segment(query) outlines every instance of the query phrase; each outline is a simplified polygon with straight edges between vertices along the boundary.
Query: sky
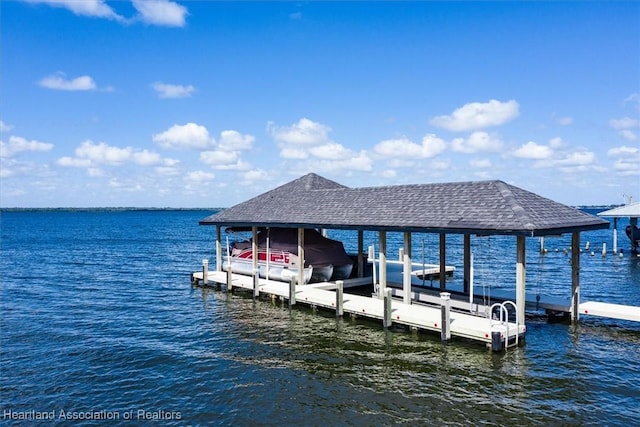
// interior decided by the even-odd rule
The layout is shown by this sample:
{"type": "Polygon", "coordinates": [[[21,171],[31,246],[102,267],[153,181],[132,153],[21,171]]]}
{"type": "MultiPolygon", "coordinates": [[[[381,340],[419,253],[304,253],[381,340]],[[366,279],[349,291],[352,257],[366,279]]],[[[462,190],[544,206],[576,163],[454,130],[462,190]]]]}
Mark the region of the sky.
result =
{"type": "Polygon", "coordinates": [[[2,0],[0,10],[0,207],[229,207],[311,172],[351,187],[487,180],[500,180],[567,205],[608,205],[640,200],[640,2],[603,1],[539,2],[305,2],[301,1],[247,2],[144,0],[2,0]]]}

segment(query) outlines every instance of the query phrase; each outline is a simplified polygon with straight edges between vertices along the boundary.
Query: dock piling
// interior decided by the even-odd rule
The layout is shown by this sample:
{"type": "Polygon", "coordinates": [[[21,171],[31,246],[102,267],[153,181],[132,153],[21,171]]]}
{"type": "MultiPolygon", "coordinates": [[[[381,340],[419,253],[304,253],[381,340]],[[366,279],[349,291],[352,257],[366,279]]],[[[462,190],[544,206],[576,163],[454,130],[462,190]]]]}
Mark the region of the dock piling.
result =
{"type": "Polygon", "coordinates": [[[343,294],[344,287],[344,283],[341,279],[336,282],[336,317],[342,317],[344,313],[344,309],[343,305],[344,301],[343,294]]]}
{"type": "Polygon", "coordinates": [[[504,348],[501,331],[497,330],[492,330],[491,335],[491,348],[493,352],[499,352],[503,351],[504,348]]]}
{"type": "Polygon", "coordinates": [[[392,323],[391,317],[392,307],[392,289],[386,287],[384,295],[384,308],[383,327],[386,328],[390,327],[392,323]]]}
{"type": "Polygon", "coordinates": [[[203,270],[203,284],[206,285],[208,284],[208,259],[204,259],[202,260],[203,270]]]}
{"type": "Polygon", "coordinates": [[[259,297],[259,270],[258,268],[254,268],[253,273],[253,295],[254,299],[259,297]]]}
{"type": "Polygon", "coordinates": [[[233,278],[232,277],[232,270],[230,262],[227,271],[227,292],[231,292],[233,287],[232,282],[233,278]]]}
{"type": "Polygon", "coordinates": [[[451,339],[450,322],[450,293],[445,292],[440,293],[441,299],[441,335],[442,341],[448,341],[451,339]]]}
{"type": "Polygon", "coordinates": [[[289,292],[289,306],[290,308],[296,304],[296,276],[292,277],[290,281],[289,292]]]}

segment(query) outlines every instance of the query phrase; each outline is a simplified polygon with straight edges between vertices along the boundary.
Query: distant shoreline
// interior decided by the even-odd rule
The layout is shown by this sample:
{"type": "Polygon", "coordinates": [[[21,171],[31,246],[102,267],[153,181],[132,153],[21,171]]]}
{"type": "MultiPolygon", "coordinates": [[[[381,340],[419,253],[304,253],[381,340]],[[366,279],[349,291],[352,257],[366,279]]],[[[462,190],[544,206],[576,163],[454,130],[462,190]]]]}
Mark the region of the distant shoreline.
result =
{"type": "MultiPolygon", "coordinates": [[[[0,207],[0,212],[19,212],[34,211],[71,212],[96,212],[100,211],[104,212],[137,211],[221,211],[229,207],[217,207],[205,208],[201,207],[187,208],[163,207],[7,207],[0,207]]],[[[576,209],[585,210],[604,210],[611,209],[625,205],[621,204],[615,204],[613,205],[599,205],[577,206],[570,206],[576,209]]]]}
{"type": "Polygon", "coordinates": [[[64,207],[53,208],[41,207],[23,208],[25,207],[17,207],[5,208],[0,208],[0,212],[16,212],[39,211],[64,212],[113,212],[136,211],[219,211],[226,208],[192,208],[152,207],[88,207],[84,208],[64,207]]]}

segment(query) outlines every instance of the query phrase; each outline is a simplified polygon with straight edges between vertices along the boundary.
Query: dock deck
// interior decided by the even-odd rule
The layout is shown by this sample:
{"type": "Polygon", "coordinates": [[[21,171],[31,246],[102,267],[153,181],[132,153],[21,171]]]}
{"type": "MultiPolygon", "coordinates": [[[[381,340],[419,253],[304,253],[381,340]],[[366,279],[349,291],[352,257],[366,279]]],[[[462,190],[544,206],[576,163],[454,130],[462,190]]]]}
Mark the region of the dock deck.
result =
{"type": "MultiPolygon", "coordinates": [[[[493,342],[492,333],[498,331],[505,346],[513,345],[522,340],[526,331],[526,325],[492,319],[482,316],[456,311],[452,304],[450,312],[449,331],[452,337],[458,337],[481,342],[491,346],[493,342]]],[[[392,299],[390,319],[392,323],[430,331],[442,334],[443,319],[441,307],[417,302],[409,305],[398,299],[392,299]]],[[[295,287],[295,302],[336,311],[336,283],[324,282],[295,287]]],[[[343,313],[385,321],[385,300],[375,296],[364,296],[344,292],[343,297],[343,313]]],[[[290,283],[282,282],[260,278],[258,282],[258,292],[289,299],[290,283]]],[[[232,274],[232,287],[254,291],[253,277],[239,274],[232,274]]],[[[227,283],[227,272],[212,271],[207,273],[208,282],[223,284],[227,283]]],[[[192,273],[192,279],[202,282],[203,272],[192,273]]],[[[345,281],[345,289],[352,283],[345,281]]]]}

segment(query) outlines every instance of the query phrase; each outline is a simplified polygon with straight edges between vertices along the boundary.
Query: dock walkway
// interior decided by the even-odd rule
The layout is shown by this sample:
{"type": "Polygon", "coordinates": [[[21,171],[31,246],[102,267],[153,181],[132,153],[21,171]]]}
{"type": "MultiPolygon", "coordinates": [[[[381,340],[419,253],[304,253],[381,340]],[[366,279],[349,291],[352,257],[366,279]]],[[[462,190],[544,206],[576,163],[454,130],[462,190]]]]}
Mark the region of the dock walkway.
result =
{"type": "MultiPolygon", "coordinates": [[[[451,336],[464,338],[485,343],[489,346],[495,343],[492,338],[492,333],[499,332],[503,344],[513,345],[523,340],[526,329],[526,325],[492,319],[458,311],[451,309],[450,314],[449,332],[451,336]]],[[[442,334],[443,318],[441,307],[428,305],[421,303],[405,304],[402,300],[392,299],[390,318],[392,323],[435,332],[442,334]]],[[[295,302],[336,311],[336,284],[329,282],[324,283],[296,286],[295,291],[295,302]]],[[[343,313],[385,321],[385,300],[374,296],[363,296],[344,292],[343,297],[343,313]]],[[[289,299],[290,283],[259,278],[258,287],[260,293],[267,294],[289,299]]],[[[253,277],[239,274],[232,274],[232,287],[254,291],[253,277]]],[[[208,281],[214,283],[227,284],[227,272],[209,271],[207,277],[208,281]]],[[[192,273],[194,281],[203,281],[203,272],[192,273]]],[[[350,281],[345,281],[346,288],[350,281]]]]}

